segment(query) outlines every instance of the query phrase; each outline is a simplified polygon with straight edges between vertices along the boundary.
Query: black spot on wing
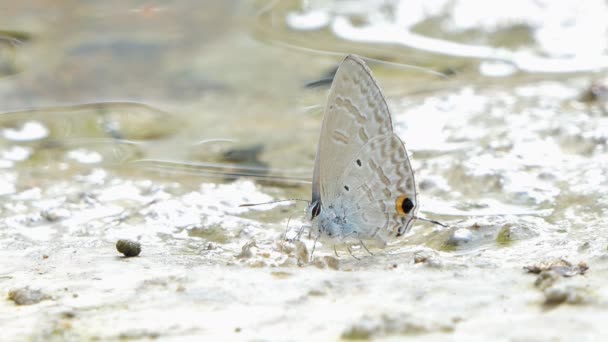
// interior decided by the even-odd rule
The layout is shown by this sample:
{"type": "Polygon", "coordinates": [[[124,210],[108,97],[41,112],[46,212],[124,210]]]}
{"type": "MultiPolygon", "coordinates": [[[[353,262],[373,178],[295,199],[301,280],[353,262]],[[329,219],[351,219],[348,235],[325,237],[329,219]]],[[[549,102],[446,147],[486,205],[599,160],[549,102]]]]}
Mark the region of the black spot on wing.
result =
{"type": "Polygon", "coordinates": [[[402,202],[401,204],[401,208],[405,214],[407,214],[412,210],[414,206],[413,202],[409,198],[405,198],[402,202]]]}
{"type": "Polygon", "coordinates": [[[314,218],[318,216],[320,214],[321,208],[320,202],[315,202],[311,211],[312,215],[312,218],[314,218]]]}

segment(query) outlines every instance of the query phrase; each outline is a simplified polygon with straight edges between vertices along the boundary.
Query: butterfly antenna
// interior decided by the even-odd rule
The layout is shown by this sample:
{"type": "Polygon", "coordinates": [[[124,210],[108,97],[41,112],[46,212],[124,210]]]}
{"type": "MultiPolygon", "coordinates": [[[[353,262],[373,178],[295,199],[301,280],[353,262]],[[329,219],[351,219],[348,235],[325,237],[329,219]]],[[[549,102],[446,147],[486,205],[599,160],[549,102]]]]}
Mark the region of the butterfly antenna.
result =
{"type": "Polygon", "coordinates": [[[415,216],[417,217],[413,217],[416,219],[427,222],[447,228],[448,226],[438,221],[434,220],[426,219],[428,218],[419,217],[415,216]]]}
{"type": "Polygon", "coordinates": [[[257,203],[247,203],[239,205],[239,207],[249,207],[261,205],[278,203],[282,202],[293,201],[298,201],[305,202],[309,204],[310,204],[310,201],[301,199],[287,199],[283,200],[279,200],[267,202],[257,203]]]}

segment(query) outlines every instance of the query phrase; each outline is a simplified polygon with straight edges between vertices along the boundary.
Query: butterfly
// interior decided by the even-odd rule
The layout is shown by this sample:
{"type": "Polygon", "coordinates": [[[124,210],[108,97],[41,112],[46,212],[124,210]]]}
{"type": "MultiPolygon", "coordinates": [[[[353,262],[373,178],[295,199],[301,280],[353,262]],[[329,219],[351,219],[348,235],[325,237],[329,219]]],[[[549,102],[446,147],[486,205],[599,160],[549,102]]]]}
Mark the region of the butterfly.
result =
{"type": "Polygon", "coordinates": [[[312,226],[311,232],[316,232],[317,236],[340,240],[376,240],[384,245],[390,238],[400,236],[408,232],[416,216],[418,205],[415,179],[404,143],[394,132],[389,108],[380,88],[363,60],[355,55],[348,55],[340,65],[333,80],[325,110],[315,161],[311,201],[306,211],[312,226]]]}

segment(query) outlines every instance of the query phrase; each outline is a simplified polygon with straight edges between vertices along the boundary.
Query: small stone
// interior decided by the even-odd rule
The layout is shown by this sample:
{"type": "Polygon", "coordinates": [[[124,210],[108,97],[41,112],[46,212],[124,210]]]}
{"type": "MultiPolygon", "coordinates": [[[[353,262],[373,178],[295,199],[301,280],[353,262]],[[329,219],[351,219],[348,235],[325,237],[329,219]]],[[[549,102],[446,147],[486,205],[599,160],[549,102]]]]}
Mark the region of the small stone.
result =
{"type": "MultiPolygon", "coordinates": [[[[461,246],[470,242],[473,240],[473,234],[471,230],[463,228],[461,228],[454,231],[453,232],[446,242],[447,245],[454,246],[461,246]]],[[[478,226],[473,226],[470,228],[474,229],[478,229],[478,226]]]]}
{"type": "Polygon", "coordinates": [[[551,270],[564,277],[572,277],[578,275],[583,275],[590,267],[583,261],[579,262],[579,264],[575,265],[564,259],[560,259],[554,261],[546,262],[525,266],[524,269],[530,273],[539,274],[544,271],[551,270]]]}
{"type": "Polygon", "coordinates": [[[414,256],[414,263],[417,264],[423,264],[428,267],[433,268],[441,268],[442,266],[441,262],[436,258],[436,254],[429,251],[419,251],[421,252],[416,252],[414,256]]]}
{"type": "Polygon", "coordinates": [[[42,292],[40,289],[32,289],[27,286],[22,288],[10,290],[8,294],[8,299],[13,301],[18,305],[28,305],[35,304],[39,302],[44,300],[51,299],[51,296],[42,292]]]}
{"type": "Polygon", "coordinates": [[[73,311],[65,311],[61,313],[61,316],[64,318],[70,318],[70,319],[75,317],[76,315],[77,314],[73,311]]]}
{"type": "Polygon", "coordinates": [[[126,257],[134,257],[139,255],[141,251],[141,247],[140,243],[135,241],[123,239],[117,241],[116,245],[116,249],[126,257]]]}
{"type": "Polygon", "coordinates": [[[420,253],[416,253],[416,255],[414,257],[414,262],[415,264],[422,263],[426,262],[428,260],[428,256],[420,253]]]}

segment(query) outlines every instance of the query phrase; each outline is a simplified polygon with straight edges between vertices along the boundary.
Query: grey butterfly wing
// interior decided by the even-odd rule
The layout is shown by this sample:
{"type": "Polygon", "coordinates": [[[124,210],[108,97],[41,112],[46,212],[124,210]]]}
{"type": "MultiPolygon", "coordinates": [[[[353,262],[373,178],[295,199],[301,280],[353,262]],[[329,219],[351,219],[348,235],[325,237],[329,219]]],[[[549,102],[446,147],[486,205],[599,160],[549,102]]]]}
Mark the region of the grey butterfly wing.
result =
{"type": "Polygon", "coordinates": [[[345,168],[355,154],[375,136],[392,134],[392,123],[386,101],[370,71],[362,60],[356,56],[348,55],[339,67],[333,80],[325,110],[315,163],[313,181],[312,202],[322,202],[335,197],[339,194],[341,187],[335,182],[344,172],[345,168]]]}
{"type": "Polygon", "coordinates": [[[344,207],[346,211],[345,216],[356,229],[357,237],[364,239],[375,238],[384,242],[390,237],[395,237],[406,233],[413,221],[418,207],[416,197],[417,193],[414,176],[404,144],[396,134],[376,136],[362,147],[348,163],[342,176],[335,183],[340,186],[340,192],[334,201],[341,203],[348,203],[344,207]]]}

